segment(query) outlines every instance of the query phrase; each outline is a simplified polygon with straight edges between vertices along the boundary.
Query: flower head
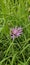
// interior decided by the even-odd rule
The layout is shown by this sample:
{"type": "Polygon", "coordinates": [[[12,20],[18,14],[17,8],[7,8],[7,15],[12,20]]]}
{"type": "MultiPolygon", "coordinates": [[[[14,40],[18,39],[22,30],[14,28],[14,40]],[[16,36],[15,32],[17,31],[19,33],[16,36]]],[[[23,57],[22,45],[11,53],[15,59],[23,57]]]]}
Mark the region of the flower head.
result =
{"type": "Polygon", "coordinates": [[[11,37],[13,40],[17,37],[19,37],[22,33],[22,28],[20,27],[17,28],[17,27],[13,28],[11,30],[11,37]]]}

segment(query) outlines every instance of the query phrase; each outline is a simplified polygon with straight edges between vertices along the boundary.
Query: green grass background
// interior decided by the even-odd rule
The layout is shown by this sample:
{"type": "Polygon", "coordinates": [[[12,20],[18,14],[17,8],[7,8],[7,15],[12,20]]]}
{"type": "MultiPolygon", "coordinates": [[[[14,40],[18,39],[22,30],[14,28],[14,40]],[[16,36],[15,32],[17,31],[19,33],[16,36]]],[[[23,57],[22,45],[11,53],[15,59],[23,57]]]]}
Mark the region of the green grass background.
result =
{"type": "Polygon", "coordinates": [[[30,65],[30,17],[29,19],[30,11],[29,12],[30,5],[30,0],[0,0],[0,65],[30,65]],[[11,40],[10,31],[11,28],[16,27],[16,26],[19,27],[21,26],[23,29],[23,34],[19,37],[14,40],[15,41],[11,40]]]}

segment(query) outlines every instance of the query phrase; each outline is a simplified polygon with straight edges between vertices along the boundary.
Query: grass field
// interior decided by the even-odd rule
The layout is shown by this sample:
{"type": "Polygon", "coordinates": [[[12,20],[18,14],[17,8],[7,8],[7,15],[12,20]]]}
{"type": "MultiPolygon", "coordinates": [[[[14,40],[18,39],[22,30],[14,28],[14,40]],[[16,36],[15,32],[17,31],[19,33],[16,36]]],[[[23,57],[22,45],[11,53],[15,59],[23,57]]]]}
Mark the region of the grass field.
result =
{"type": "Polygon", "coordinates": [[[0,65],[30,65],[30,0],[0,0],[0,65]],[[22,27],[23,31],[22,35],[17,38],[13,39],[15,40],[11,39],[10,31],[11,33],[11,28],[15,28],[13,27],[22,27]]]}

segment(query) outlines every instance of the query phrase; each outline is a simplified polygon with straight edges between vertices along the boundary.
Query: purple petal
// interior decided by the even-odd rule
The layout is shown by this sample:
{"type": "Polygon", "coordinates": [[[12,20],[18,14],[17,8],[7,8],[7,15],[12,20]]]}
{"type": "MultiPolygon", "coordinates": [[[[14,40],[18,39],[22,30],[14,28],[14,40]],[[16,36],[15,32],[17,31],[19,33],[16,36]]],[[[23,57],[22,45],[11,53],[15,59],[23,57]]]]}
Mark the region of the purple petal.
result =
{"type": "Polygon", "coordinates": [[[17,30],[18,29],[12,29],[12,33],[15,34],[16,34],[17,30]]]}

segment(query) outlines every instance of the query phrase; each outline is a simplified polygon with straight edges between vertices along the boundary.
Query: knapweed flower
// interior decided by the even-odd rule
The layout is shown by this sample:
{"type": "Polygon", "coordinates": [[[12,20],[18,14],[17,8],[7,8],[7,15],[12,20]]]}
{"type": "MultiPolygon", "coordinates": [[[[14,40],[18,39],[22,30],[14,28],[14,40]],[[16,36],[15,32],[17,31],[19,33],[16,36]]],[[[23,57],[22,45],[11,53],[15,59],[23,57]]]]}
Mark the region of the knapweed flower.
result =
{"type": "Polygon", "coordinates": [[[22,34],[22,28],[20,27],[14,27],[16,28],[12,28],[11,31],[11,37],[13,40],[18,37],[22,34]]]}

